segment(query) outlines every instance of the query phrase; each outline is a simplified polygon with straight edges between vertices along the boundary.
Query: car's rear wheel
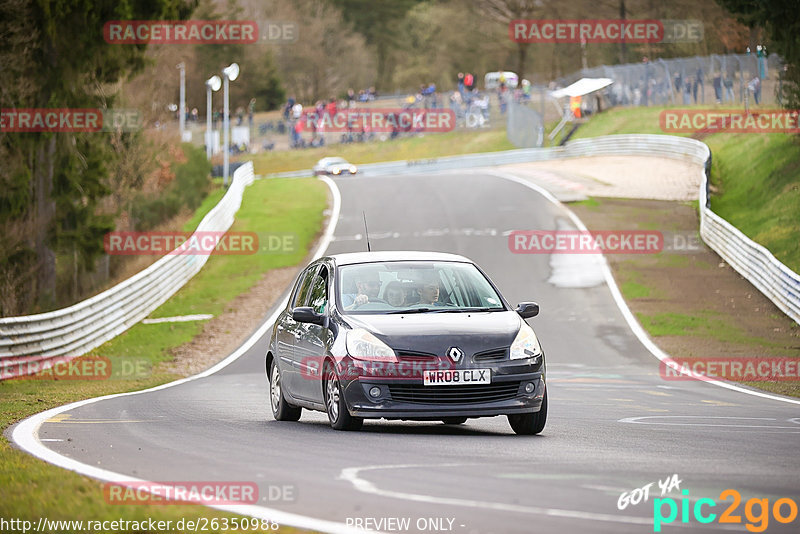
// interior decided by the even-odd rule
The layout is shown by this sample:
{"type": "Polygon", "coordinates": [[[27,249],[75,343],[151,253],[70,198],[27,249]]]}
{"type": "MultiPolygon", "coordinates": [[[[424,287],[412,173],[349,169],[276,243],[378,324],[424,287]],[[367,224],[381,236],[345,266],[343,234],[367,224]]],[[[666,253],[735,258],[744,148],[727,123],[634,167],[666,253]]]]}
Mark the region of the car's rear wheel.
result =
{"type": "Polygon", "coordinates": [[[467,421],[468,417],[448,417],[442,419],[442,423],[449,425],[458,425],[463,424],[467,421]]]}
{"type": "Polygon", "coordinates": [[[323,390],[326,409],[331,427],[337,430],[359,430],[363,424],[363,418],[353,417],[349,412],[346,406],[342,392],[339,378],[332,365],[326,363],[323,379],[323,390]]]}
{"type": "Polygon", "coordinates": [[[538,412],[533,413],[515,414],[510,414],[507,416],[510,425],[516,434],[523,435],[535,435],[541,433],[545,426],[547,417],[547,392],[545,392],[541,408],[538,412]]]}
{"type": "Polygon", "coordinates": [[[270,397],[272,412],[275,420],[282,421],[297,421],[301,417],[302,409],[301,407],[294,406],[287,402],[283,392],[281,380],[281,373],[276,361],[273,359],[270,369],[270,397]]]}

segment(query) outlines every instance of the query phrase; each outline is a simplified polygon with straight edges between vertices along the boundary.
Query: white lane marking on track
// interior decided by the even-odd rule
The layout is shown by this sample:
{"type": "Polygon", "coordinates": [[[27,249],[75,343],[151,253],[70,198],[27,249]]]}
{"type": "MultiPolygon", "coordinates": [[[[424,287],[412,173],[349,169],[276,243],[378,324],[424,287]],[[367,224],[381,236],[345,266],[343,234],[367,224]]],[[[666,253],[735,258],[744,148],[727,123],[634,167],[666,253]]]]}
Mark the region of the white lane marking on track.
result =
{"type": "MultiPolygon", "coordinates": [[[[607,284],[620,311],[634,334],[651,354],[661,361],[672,360],[670,356],[659,348],[650,338],[631,312],[622,296],[604,256],[598,255],[603,258],[602,266],[607,284]]],[[[579,230],[588,232],[589,230],[575,214],[547,190],[533,183],[509,173],[488,169],[471,171],[495,176],[509,180],[529,188],[538,192],[548,200],[565,211],[579,230]]],[[[712,379],[697,375],[697,380],[742,393],[767,399],[799,405],[800,400],[788,398],[744,388],[733,384],[712,379]]],[[[683,370],[679,369],[682,374],[686,374],[683,370]]]]}
{"type": "MultiPolygon", "coordinates": [[[[32,455],[57,466],[100,480],[119,483],[132,482],[142,483],[147,481],[86,464],[60,454],[44,446],[38,436],[39,427],[50,418],[67,411],[104,400],[156,391],[172,387],[212,375],[233,362],[250,349],[267,331],[288,300],[288,296],[278,306],[275,312],[237,349],[226,358],[204,372],[172,382],[144,390],[110,395],[84,400],[48,410],[27,418],[16,425],[11,436],[13,441],[21,448],[32,455]]],[[[256,505],[213,505],[207,507],[238,514],[263,519],[272,520],[279,524],[329,533],[363,534],[363,529],[356,529],[339,522],[317,519],[302,515],[256,505]]],[[[341,195],[333,181],[326,177],[321,177],[331,191],[333,199],[333,207],[327,228],[314,254],[315,259],[322,256],[330,244],[339,216],[341,205],[341,195]]]]}
{"type": "Polygon", "coordinates": [[[373,483],[359,476],[362,471],[369,471],[391,469],[421,468],[474,466],[479,464],[452,463],[431,465],[421,464],[378,465],[346,468],[342,469],[338,478],[350,482],[358,491],[375,495],[430,504],[437,504],[489,509],[492,510],[543,515],[573,519],[647,525],[652,525],[652,518],[635,517],[568,510],[561,509],[488,502],[484,500],[475,500],[441,497],[388,490],[379,488],[373,483]]]}
{"type": "MultiPolygon", "coordinates": [[[[560,288],[588,288],[597,286],[603,283],[604,277],[602,267],[605,263],[605,258],[598,254],[579,254],[555,252],[549,255],[549,263],[551,270],[551,274],[547,281],[550,284],[560,288]]],[[[557,231],[567,231],[573,229],[560,217],[556,222],[557,231]]]]}
{"type": "Polygon", "coordinates": [[[141,320],[142,324],[155,324],[171,322],[186,322],[197,321],[211,319],[215,316],[208,314],[196,314],[194,315],[189,315],[169,317],[159,318],[149,318],[141,320]]]}
{"type": "Polygon", "coordinates": [[[786,426],[764,425],[730,424],[695,423],[683,422],[661,422],[641,421],[647,419],[665,419],[669,418],[676,419],[711,419],[734,420],[767,421],[778,421],[774,418],[744,417],[722,416],[701,416],[679,415],[673,415],[671,416],[644,416],[624,418],[617,421],[623,423],[650,425],[685,426],[719,427],[742,428],[757,428],[780,429],[796,429],[796,427],[786,426]]]}

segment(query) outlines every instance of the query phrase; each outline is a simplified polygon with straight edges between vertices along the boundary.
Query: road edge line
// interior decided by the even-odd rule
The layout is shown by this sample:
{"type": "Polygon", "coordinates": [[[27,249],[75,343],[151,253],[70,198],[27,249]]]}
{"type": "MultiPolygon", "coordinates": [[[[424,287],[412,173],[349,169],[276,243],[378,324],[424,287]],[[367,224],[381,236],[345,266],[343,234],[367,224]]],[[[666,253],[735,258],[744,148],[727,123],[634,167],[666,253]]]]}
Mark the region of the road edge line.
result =
{"type": "MultiPolygon", "coordinates": [[[[108,482],[147,482],[147,481],[89,465],[62,455],[46,447],[39,441],[38,432],[41,425],[53,416],[79,407],[109,399],[141,394],[165,389],[212,375],[234,362],[251,348],[267,331],[288,301],[288,296],[281,301],[276,310],[237,349],[224,359],[203,372],[144,390],[107,395],[78,401],[50,409],[31,416],[15,424],[11,433],[11,441],[24,451],[51,464],[88,477],[108,482]]],[[[274,521],[279,524],[301,528],[305,528],[333,534],[363,532],[363,530],[355,529],[344,524],[281,511],[257,505],[212,505],[208,508],[274,521]]],[[[341,208],[341,194],[335,183],[329,177],[318,177],[328,186],[333,198],[333,204],[327,226],[322,238],[314,253],[313,260],[321,257],[327,250],[338,222],[341,208]]]]}
{"type": "MultiPolygon", "coordinates": [[[[663,351],[652,341],[647,333],[634,316],[621,294],[604,254],[603,256],[602,267],[605,280],[614,300],[632,332],[652,355],[662,362],[673,361],[673,358],[663,351]]],[[[525,186],[539,193],[552,203],[564,210],[580,231],[588,232],[588,229],[578,216],[550,192],[544,188],[530,181],[507,172],[492,170],[481,171],[525,186]]],[[[800,400],[780,396],[745,388],[726,382],[706,378],[697,380],[708,383],[724,388],[746,394],[777,401],[800,405],[800,400]]],[[[697,379],[697,376],[687,374],[680,369],[677,371],[697,379]]]]}

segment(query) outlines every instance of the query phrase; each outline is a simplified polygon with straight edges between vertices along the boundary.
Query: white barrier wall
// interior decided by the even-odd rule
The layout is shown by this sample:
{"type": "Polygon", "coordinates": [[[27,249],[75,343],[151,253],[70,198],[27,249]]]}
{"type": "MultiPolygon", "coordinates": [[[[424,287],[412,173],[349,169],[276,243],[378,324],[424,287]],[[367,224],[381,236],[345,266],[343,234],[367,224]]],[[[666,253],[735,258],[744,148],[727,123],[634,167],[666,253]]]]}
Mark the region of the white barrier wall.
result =
{"type": "MultiPolygon", "coordinates": [[[[0,377],[28,367],[19,365],[61,357],[71,357],[84,354],[123,332],[146,317],[176,292],[203,267],[209,256],[176,254],[164,256],[149,267],[121,283],[93,297],[69,307],[50,312],[28,316],[0,318],[0,377]]],[[[201,221],[195,232],[223,232],[229,229],[241,204],[244,189],[254,181],[252,161],[234,171],[231,186],[221,200],[201,221]]]]}

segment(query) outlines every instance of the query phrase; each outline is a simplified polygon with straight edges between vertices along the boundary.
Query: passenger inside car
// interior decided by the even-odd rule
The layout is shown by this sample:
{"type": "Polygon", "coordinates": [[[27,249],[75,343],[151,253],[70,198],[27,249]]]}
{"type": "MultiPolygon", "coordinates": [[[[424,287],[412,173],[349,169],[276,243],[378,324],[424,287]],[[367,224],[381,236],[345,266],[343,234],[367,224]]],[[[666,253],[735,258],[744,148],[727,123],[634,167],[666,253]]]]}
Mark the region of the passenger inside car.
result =
{"type": "Polygon", "coordinates": [[[434,272],[424,277],[421,283],[418,287],[419,300],[419,304],[424,305],[436,305],[439,301],[440,286],[438,276],[434,272]]]}
{"type": "Polygon", "coordinates": [[[388,283],[384,292],[384,300],[389,304],[395,307],[401,307],[406,305],[406,293],[402,285],[399,281],[393,281],[388,283]]]}

